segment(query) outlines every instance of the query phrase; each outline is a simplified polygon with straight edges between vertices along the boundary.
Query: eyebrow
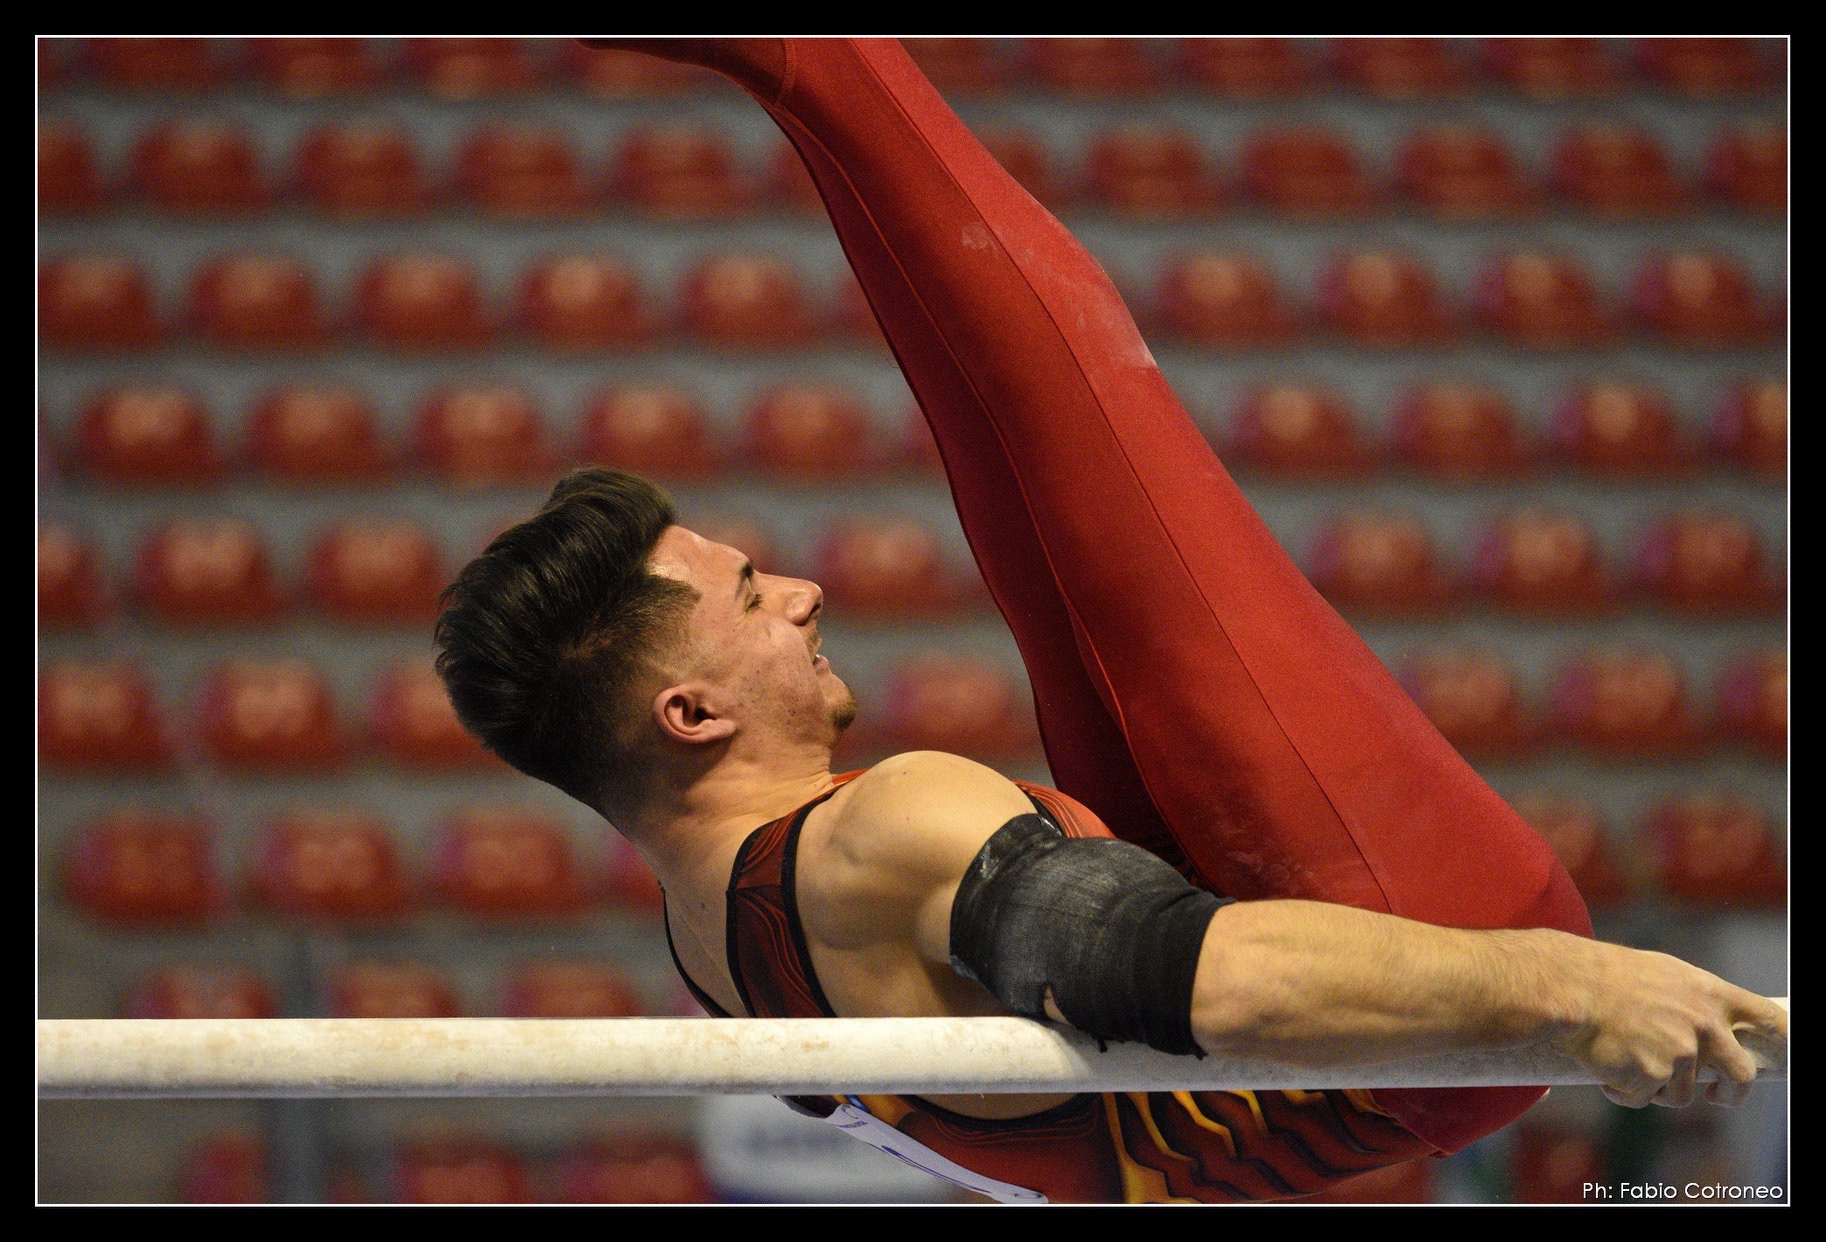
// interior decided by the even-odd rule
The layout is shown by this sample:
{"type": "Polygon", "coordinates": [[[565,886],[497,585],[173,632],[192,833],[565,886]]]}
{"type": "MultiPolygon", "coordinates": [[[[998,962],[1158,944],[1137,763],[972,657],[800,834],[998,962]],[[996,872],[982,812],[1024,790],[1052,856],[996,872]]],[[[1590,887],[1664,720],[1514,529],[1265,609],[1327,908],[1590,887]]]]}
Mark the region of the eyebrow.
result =
{"type": "Polygon", "coordinates": [[[746,560],[738,576],[735,594],[740,599],[744,587],[753,576],[754,568],[751,560],[746,560]]]}

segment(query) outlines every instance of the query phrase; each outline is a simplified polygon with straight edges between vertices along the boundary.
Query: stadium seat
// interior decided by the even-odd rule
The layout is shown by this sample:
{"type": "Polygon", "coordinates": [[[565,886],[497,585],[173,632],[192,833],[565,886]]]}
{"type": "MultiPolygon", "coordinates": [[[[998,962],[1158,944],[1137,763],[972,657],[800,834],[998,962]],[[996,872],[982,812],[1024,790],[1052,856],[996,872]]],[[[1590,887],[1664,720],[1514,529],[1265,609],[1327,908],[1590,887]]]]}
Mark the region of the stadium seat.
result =
{"type": "Polygon", "coordinates": [[[764,197],[772,205],[794,212],[808,214],[824,214],[823,202],[808,171],[791,143],[783,140],[774,147],[767,164],[764,197]]]}
{"type": "Polygon", "coordinates": [[[604,879],[603,892],[611,907],[628,916],[658,919],[664,907],[664,896],[657,878],[632,845],[617,834],[607,834],[607,854],[603,873],[604,879]]]}
{"type": "Polygon", "coordinates": [[[1746,519],[1732,514],[1695,510],[1671,515],[1649,526],[1636,541],[1635,576],[1637,589],[1663,607],[1686,613],[1739,613],[1779,606],[1780,599],[1757,531],[1746,519]]]}
{"type": "Polygon", "coordinates": [[[139,350],[159,344],[162,334],[151,288],[141,267],[132,259],[112,255],[88,254],[51,258],[39,271],[38,331],[41,343],[50,349],[89,352],[139,350]]]}
{"type": "Polygon", "coordinates": [[[368,91],[376,86],[380,75],[373,41],[350,37],[322,37],[300,38],[266,37],[247,39],[245,59],[247,71],[268,88],[284,95],[301,99],[350,95],[368,91]]]}
{"type": "Polygon", "coordinates": [[[521,964],[505,980],[499,1012],[506,1018],[623,1018],[640,1016],[645,1012],[638,993],[628,978],[599,962],[539,960],[521,964]]]}
{"type": "Polygon", "coordinates": [[[685,326],[708,345],[734,349],[791,347],[808,343],[815,333],[815,320],[805,298],[797,272],[783,259],[764,255],[732,254],[707,258],[694,266],[685,279],[680,298],[685,326]]]}
{"type": "Polygon", "coordinates": [[[1579,385],[1562,398],[1553,415],[1551,435],[1555,456],[1562,462],[1577,469],[1603,475],[1628,476],[1680,475],[1693,464],[1665,392],[1645,385],[1619,382],[1599,382],[1579,385]]]}
{"type": "Polygon", "coordinates": [[[1423,615],[1444,610],[1453,594],[1432,538],[1425,526],[1411,516],[1362,510],[1327,522],[1316,535],[1307,562],[1310,581],[1336,608],[1391,615],[1423,615]]]}
{"type": "Polygon", "coordinates": [[[1509,1178],[1512,1201],[1519,1203],[1591,1203],[1590,1187],[1597,1185],[1607,1188],[1616,1185],[1609,1171],[1609,1157],[1598,1135],[1566,1123],[1529,1120],[1516,1127],[1509,1156],[1509,1178]]]}
{"type": "Polygon", "coordinates": [[[392,1161],[393,1188],[398,1201],[409,1204],[509,1204],[538,1202],[531,1173],[523,1160],[504,1145],[485,1138],[431,1138],[402,1143],[392,1161]]]}
{"type": "Polygon", "coordinates": [[[454,988],[443,971],[428,964],[409,962],[353,962],[335,971],[328,981],[326,1000],[331,1018],[451,1018],[461,1013],[454,988]]]}
{"type": "Polygon", "coordinates": [[[1511,667],[1496,653],[1471,651],[1437,651],[1416,653],[1404,662],[1400,676],[1401,684],[1447,741],[1462,753],[1475,758],[1506,758],[1524,755],[1535,747],[1540,731],[1511,667]]]}
{"type": "Polygon", "coordinates": [[[1297,39],[1273,37],[1226,37],[1218,38],[1184,38],[1178,41],[1177,62],[1185,80],[1194,86],[1231,100],[1284,98],[1305,93],[1313,86],[1313,75],[1297,39]]]}
{"type": "Polygon", "coordinates": [[[278,1014],[272,988],[254,970],[242,965],[210,963],[206,964],[177,964],[158,967],[137,979],[123,998],[122,1017],[137,1019],[273,1018],[278,1014]]]}
{"type": "Polygon", "coordinates": [[[1522,94],[1540,102],[1604,96],[1616,91],[1618,76],[1616,64],[1600,39],[1588,37],[1494,37],[1481,40],[1481,60],[1486,73],[1493,79],[1522,94]]]}
{"type": "Polygon", "coordinates": [[[1210,252],[1173,259],[1162,271],[1156,301],[1164,328],[1192,343],[1223,348],[1274,346],[1290,342],[1296,334],[1296,316],[1287,308],[1272,274],[1257,256],[1237,253],[1210,252]]]}
{"type": "Polygon", "coordinates": [[[444,686],[429,661],[397,662],[380,671],[373,694],[369,720],[369,740],[374,751],[386,761],[403,768],[437,771],[488,769],[499,770],[499,764],[459,722],[444,686]]]}
{"type": "Polygon", "coordinates": [[[1282,476],[1337,479],[1358,477],[1367,470],[1372,459],[1355,426],[1354,416],[1343,397],[1330,389],[1276,383],[1252,389],[1239,405],[1226,457],[1261,471],[1282,476]]]}
{"type": "Polygon", "coordinates": [[[560,40],[559,67],[563,74],[592,96],[613,99],[634,99],[671,96],[706,87],[727,86],[726,82],[708,70],[665,60],[641,53],[589,48],[572,39],[560,40]]]}
{"type": "Polygon", "coordinates": [[[1682,252],[1654,257],[1645,262],[1636,276],[1632,299],[1636,317],[1645,328],[1678,345],[1719,348],[1748,345],[1772,340],[1773,321],[1744,269],[1734,258],[1714,253],[1682,252]]]}
{"type": "Polygon", "coordinates": [[[1699,793],[1657,803],[1644,817],[1638,836],[1654,861],[1656,881],[1662,894],[1681,904],[1738,909],[1783,909],[1787,904],[1787,868],[1778,834],[1761,808],[1736,793],[1725,792],[1699,793]]]}
{"type": "Polygon", "coordinates": [[[644,1203],[649,1204],[699,1204],[716,1202],[716,1197],[691,1145],[678,1139],[654,1135],[623,1134],[592,1139],[575,1146],[561,1157],[557,1170],[560,1202],[578,1204],[644,1203]]]}
{"type": "Polygon", "coordinates": [[[587,209],[591,197],[570,136],[564,129],[521,125],[489,124],[468,135],[457,154],[454,179],[458,198],[494,216],[512,219],[543,219],[579,216],[587,209]]]}
{"type": "Polygon", "coordinates": [[[161,524],[141,542],[133,569],[133,597],[140,610],[157,621],[180,625],[244,625],[270,623],[280,617],[286,604],[272,571],[270,557],[257,527],[238,519],[179,518],[161,524]]]}
{"type": "Polygon", "coordinates": [[[1646,37],[1635,40],[1635,59],[1638,70],[1652,82],[1681,94],[1707,99],[1756,94],[1774,84],[1775,76],[1758,40],[1736,37],[1684,38],[1646,37]]]}
{"type": "Polygon", "coordinates": [[[108,200],[87,133],[75,125],[48,121],[39,129],[37,155],[37,187],[39,210],[45,216],[75,214],[93,211],[105,206],[108,200]]]}
{"type": "Polygon", "coordinates": [[[1511,612],[1581,614],[1604,609],[1615,603],[1615,593],[1605,576],[1595,533],[1588,522],[1576,514],[1527,508],[1495,518],[1477,539],[1470,578],[1481,596],[1499,608],[1511,612]]]}
{"type": "Polygon", "coordinates": [[[683,389],[653,382],[613,386],[596,392],[586,399],[576,453],[580,461],[598,463],[665,480],[701,480],[716,475],[722,468],[721,451],[698,397],[683,389]]]}
{"type": "Polygon", "coordinates": [[[322,772],[340,767],[347,755],[329,689],[311,665],[297,660],[258,661],[240,660],[218,665],[207,674],[195,706],[196,726],[203,749],[210,759],[227,769],[245,772],[322,772]]]}
{"type": "Polygon", "coordinates": [[[428,208],[431,195],[411,133],[401,126],[377,124],[330,124],[314,130],[302,140],[295,163],[295,175],[302,195],[318,212],[337,217],[381,217],[416,214],[428,208]]]}
{"type": "Polygon", "coordinates": [[[946,562],[945,552],[935,532],[917,519],[876,516],[839,520],[820,533],[813,555],[813,576],[823,589],[831,615],[856,620],[904,621],[956,616],[967,599],[962,584],[946,562]]]}
{"type": "Polygon", "coordinates": [[[1271,130],[1255,134],[1245,142],[1240,159],[1241,182],[1250,198],[1271,210],[1292,215],[1356,214],[1373,205],[1378,193],[1361,166],[1357,153],[1343,137],[1333,131],[1308,127],[1271,130]]]}
{"type": "Polygon", "coordinates": [[[414,458],[446,482],[466,486],[525,484],[545,481],[554,466],[554,455],[534,400],[519,390],[495,385],[438,389],[427,396],[414,419],[413,432],[414,458]]]}
{"type": "Polygon", "coordinates": [[[222,73],[212,54],[217,40],[195,37],[105,37],[87,39],[87,58],[102,82],[111,89],[163,93],[186,93],[209,89],[220,84],[222,73]]]}
{"type": "Polygon", "coordinates": [[[155,209],[189,215],[250,213],[265,207],[269,197],[249,134],[233,125],[204,121],[170,122],[145,131],[134,146],[131,158],[133,186],[155,209]]]}
{"type": "Polygon", "coordinates": [[[1330,50],[1330,66],[1337,79],[1356,91],[1384,100],[1430,99],[1459,94],[1464,90],[1466,74],[1451,45],[1439,38],[1417,37],[1334,38],[1330,50]]]}
{"type": "Polygon", "coordinates": [[[1598,908],[1618,905],[1631,897],[1631,876],[1611,841],[1601,814],[1588,800],[1549,792],[1533,792],[1512,800],[1513,809],[1546,840],[1588,904],[1598,908]]]}
{"type": "Polygon", "coordinates": [[[195,1145],[185,1156],[178,1177],[176,1201],[182,1204],[264,1204],[272,1201],[268,1159],[264,1143],[253,1135],[237,1131],[212,1136],[195,1145]]]}
{"type": "Polygon", "coordinates": [[[1780,123],[1771,122],[1727,128],[1718,134],[1707,151],[1706,186],[1721,203],[1745,211],[1780,217],[1787,211],[1789,166],[1787,130],[1780,123]]]}
{"type": "Polygon", "coordinates": [[[287,813],[261,827],[254,846],[250,880],[251,895],[262,906],[279,914],[306,919],[357,920],[388,919],[405,912],[412,898],[396,844],[385,825],[367,813],[355,811],[307,810],[287,813]]]}
{"type": "Polygon", "coordinates": [[[645,127],[630,131],[617,148],[608,177],[614,197],[640,211],[673,218],[702,218],[727,216],[748,209],[757,199],[755,188],[737,168],[735,154],[721,132],[696,126],[672,125],[664,127],[645,127]]]}
{"type": "Polygon", "coordinates": [[[1784,380],[1772,378],[1735,385],[1729,390],[1715,412],[1711,429],[1712,447],[1741,465],[1776,478],[1786,476],[1788,464],[1788,435],[1787,388],[1784,380]]]}
{"type": "Polygon", "coordinates": [[[194,279],[190,294],[190,316],[201,336],[212,345],[231,350],[272,351],[305,350],[321,346],[327,334],[312,275],[304,265],[288,256],[244,254],[217,259],[203,267],[194,279]]]}
{"type": "Polygon", "coordinates": [[[47,631],[84,629],[101,620],[109,610],[103,589],[98,554],[93,543],[68,526],[51,523],[39,526],[37,544],[37,616],[40,629],[47,631]]]}
{"type": "Polygon", "coordinates": [[[380,441],[375,412],[366,394],[348,387],[314,386],[284,387],[264,395],[255,404],[248,419],[247,457],[255,469],[273,481],[302,486],[348,486],[378,482],[391,470],[390,454],[380,441]]]}
{"type": "Polygon", "coordinates": [[[741,435],[741,459],[751,467],[785,481],[854,479],[871,471],[879,464],[867,407],[859,394],[849,388],[813,382],[794,382],[760,392],[745,415],[741,435]]]}
{"type": "Polygon", "coordinates": [[[73,74],[72,55],[64,45],[72,41],[40,38],[36,40],[36,58],[37,86],[40,92],[49,92],[66,85],[73,74]]]}
{"type": "Polygon", "coordinates": [[[962,654],[930,653],[913,655],[898,662],[891,670],[883,693],[882,734],[897,750],[928,749],[949,751],[986,762],[1025,760],[1040,754],[1038,732],[1025,682],[993,662],[962,654]]]}
{"type": "Polygon", "coordinates": [[[1444,478],[1464,479],[1511,477],[1525,472],[1532,463],[1532,446],[1525,440],[1512,407],[1502,392],[1476,384],[1445,382],[1427,383],[1402,395],[1395,405],[1389,439],[1394,455],[1405,464],[1444,478]]]}
{"type": "Polygon", "coordinates": [[[151,686],[137,668],[126,662],[60,660],[50,663],[39,672],[38,755],[41,765],[52,771],[157,773],[170,767],[172,756],[163,718],[151,686]]]}
{"type": "Polygon", "coordinates": [[[1687,193],[1675,176],[1667,151],[1652,132],[1639,126],[1605,123],[1577,126],[1561,136],[1551,156],[1549,180],[1554,192],[1576,208],[1605,216],[1649,216],[1669,213],[1686,206],[1687,193]]]}
{"type": "Polygon", "coordinates": [[[124,810],[105,815],[83,827],[64,850],[64,890],[70,903],[89,917],[120,926],[140,929],[199,926],[221,912],[225,905],[210,828],[201,821],[172,812],[124,810]]]}
{"type": "Polygon", "coordinates": [[[515,919],[568,916],[579,912],[590,899],[564,826],[539,810],[470,806],[460,811],[441,828],[434,864],[435,883],[440,899],[471,917],[515,919]]]}
{"type": "Polygon", "coordinates": [[[526,92],[541,84],[540,67],[531,54],[532,40],[499,37],[465,38],[422,37],[405,39],[402,48],[402,64],[408,76],[433,94],[449,99],[471,99],[526,92]]]}
{"type": "Polygon", "coordinates": [[[1353,344],[1372,347],[1419,348],[1438,345],[1454,335],[1454,317],[1443,301],[1431,272],[1411,255],[1389,251],[1354,251],[1332,260],[1320,275],[1315,299],[1321,321],[1329,330],[1353,344]]]}
{"type": "Polygon", "coordinates": [[[994,159],[1031,195],[1048,208],[1056,210],[1070,203],[1073,197],[1072,189],[1058,171],[1045,144],[1030,130],[1005,124],[985,125],[978,137],[994,159]]]}
{"type": "Polygon", "coordinates": [[[1513,152],[1498,133],[1484,128],[1460,125],[1435,125],[1415,132],[1404,142],[1396,156],[1396,187],[1401,196],[1417,206],[1441,216],[1456,218],[1509,216],[1531,211],[1537,206],[1536,196],[1526,183],[1513,152]]]}
{"type": "Polygon", "coordinates": [[[1689,706],[1683,673],[1668,656],[1658,651],[1600,651],[1570,660],[1557,675],[1553,692],[1554,714],[1560,736],[1591,753],[1608,758],[1669,758],[1692,753],[1702,740],[1702,725],[1689,706]]]}
{"type": "Polygon", "coordinates": [[[626,262],[615,256],[578,254],[544,258],[527,270],[520,284],[518,323],[543,347],[562,352],[589,352],[630,347],[645,342],[652,331],[637,277],[626,262]]]}
{"type": "Polygon", "coordinates": [[[475,272],[466,261],[444,255],[410,254],[378,259],[361,275],[356,302],[357,320],[375,346],[403,351],[476,349],[487,343],[491,334],[475,272]]]}
{"type": "Polygon", "coordinates": [[[1788,662],[1786,649],[1776,645],[1729,663],[1719,675],[1716,698],[1718,719],[1725,734],[1779,760],[1786,757],[1789,743],[1788,662]]]}
{"type": "Polygon", "coordinates": [[[1573,257],[1547,252],[1524,252],[1499,255],[1484,268],[1477,282],[1477,311],[1486,329],[1508,343],[1529,348],[1553,349],[1592,348],[1610,344],[1616,337],[1615,323],[1598,298],[1589,272],[1573,257]]]}
{"type": "Polygon", "coordinates": [[[942,94],[963,96],[996,93],[1007,85],[1009,74],[996,43],[979,38],[965,37],[904,38],[902,45],[924,74],[942,94]]]}
{"type": "Polygon", "coordinates": [[[381,518],[342,518],[326,529],[313,544],[308,555],[305,590],[315,607],[334,620],[351,623],[426,627],[436,618],[439,594],[448,582],[436,544],[427,528],[407,519],[381,518]]]}
{"type": "Polygon", "coordinates": [[[1149,40],[1123,37],[1096,38],[1032,38],[1025,40],[1025,68],[1029,76],[1042,87],[1072,95],[1101,96],[1124,96],[1154,93],[1162,86],[1164,74],[1155,61],[1149,40]]]}
{"type": "Polygon", "coordinates": [[[943,477],[944,467],[936,440],[922,410],[915,404],[903,418],[902,431],[898,439],[898,451],[893,454],[892,461],[902,471],[929,476],[943,477]]]}
{"type": "Polygon", "coordinates": [[[1088,148],[1085,177],[1088,194],[1092,202],[1127,216],[1142,218],[1162,218],[1210,213],[1220,206],[1222,198],[1215,174],[1196,140],[1184,129],[1154,125],[1133,125],[1096,135],[1088,148]]]}
{"type": "Polygon", "coordinates": [[[887,350],[886,341],[872,308],[861,286],[847,267],[838,277],[837,289],[827,321],[828,329],[835,338],[848,338],[852,343],[883,351],[887,350]]]}

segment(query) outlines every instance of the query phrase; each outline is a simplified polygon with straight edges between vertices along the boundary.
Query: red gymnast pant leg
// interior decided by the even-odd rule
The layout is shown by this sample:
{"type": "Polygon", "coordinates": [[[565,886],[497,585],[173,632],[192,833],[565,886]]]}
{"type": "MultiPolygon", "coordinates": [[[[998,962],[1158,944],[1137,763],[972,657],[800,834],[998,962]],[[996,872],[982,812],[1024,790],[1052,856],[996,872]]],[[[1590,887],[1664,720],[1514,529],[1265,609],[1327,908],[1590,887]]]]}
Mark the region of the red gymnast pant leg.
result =
{"type": "MultiPolygon", "coordinates": [[[[1164,827],[1196,877],[1216,891],[1245,899],[1292,897],[1340,902],[1452,927],[1553,927],[1590,934],[1584,902],[1548,848],[1447,744],[1362,642],[1309,585],[1238,490],[1165,382],[1113,286],[1085,250],[993,161],[894,41],[801,39],[682,53],[732,75],[764,103],[803,157],[826,202],[844,248],[936,436],[966,535],[1026,661],[1055,778],[1121,834],[1146,843],[1164,827]]],[[[1421,1137],[1448,1152],[1506,1123],[1539,1097],[1539,1089],[1378,1090],[1376,1099],[1421,1137]]]]}

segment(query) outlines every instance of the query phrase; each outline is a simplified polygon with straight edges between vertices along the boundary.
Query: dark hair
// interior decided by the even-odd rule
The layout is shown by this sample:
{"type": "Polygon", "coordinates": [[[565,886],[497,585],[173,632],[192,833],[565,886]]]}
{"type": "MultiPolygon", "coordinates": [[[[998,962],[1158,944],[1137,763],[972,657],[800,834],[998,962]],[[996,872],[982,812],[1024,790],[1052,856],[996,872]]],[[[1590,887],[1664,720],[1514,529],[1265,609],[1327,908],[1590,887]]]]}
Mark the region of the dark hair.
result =
{"type": "Polygon", "coordinates": [[[664,530],[675,522],[675,506],[662,488],[635,474],[592,466],[567,473],[535,516],[505,531],[445,589],[436,630],[437,668],[461,722],[493,752],[518,769],[604,812],[606,802],[640,797],[645,786],[637,741],[642,709],[632,692],[652,661],[665,650],[699,595],[690,585],[648,572],[646,561],[664,530]]]}

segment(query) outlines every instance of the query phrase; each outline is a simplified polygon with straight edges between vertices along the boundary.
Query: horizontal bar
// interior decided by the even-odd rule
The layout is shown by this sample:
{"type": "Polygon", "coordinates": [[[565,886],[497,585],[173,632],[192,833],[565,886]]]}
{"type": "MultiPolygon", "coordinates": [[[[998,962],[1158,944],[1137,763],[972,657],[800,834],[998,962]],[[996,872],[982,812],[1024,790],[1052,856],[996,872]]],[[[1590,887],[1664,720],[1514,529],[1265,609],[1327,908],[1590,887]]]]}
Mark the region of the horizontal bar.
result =
{"type": "MultiPolygon", "coordinates": [[[[1550,1047],[1436,1056],[1363,1068],[1296,1069],[1265,1062],[1171,1056],[1134,1044],[1111,1044],[1106,1051],[1082,1034],[1019,1018],[762,1019],[471,1019],[336,1019],[40,1020],[37,1025],[38,1094],[46,1098],[648,1096],[715,1094],[938,1094],[1581,1084],[1594,1081],[1581,1067],[1550,1047]]],[[[1786,1078],[1786,1048],[1761,1059],[1766,1078],[1786,1078]]]]}

